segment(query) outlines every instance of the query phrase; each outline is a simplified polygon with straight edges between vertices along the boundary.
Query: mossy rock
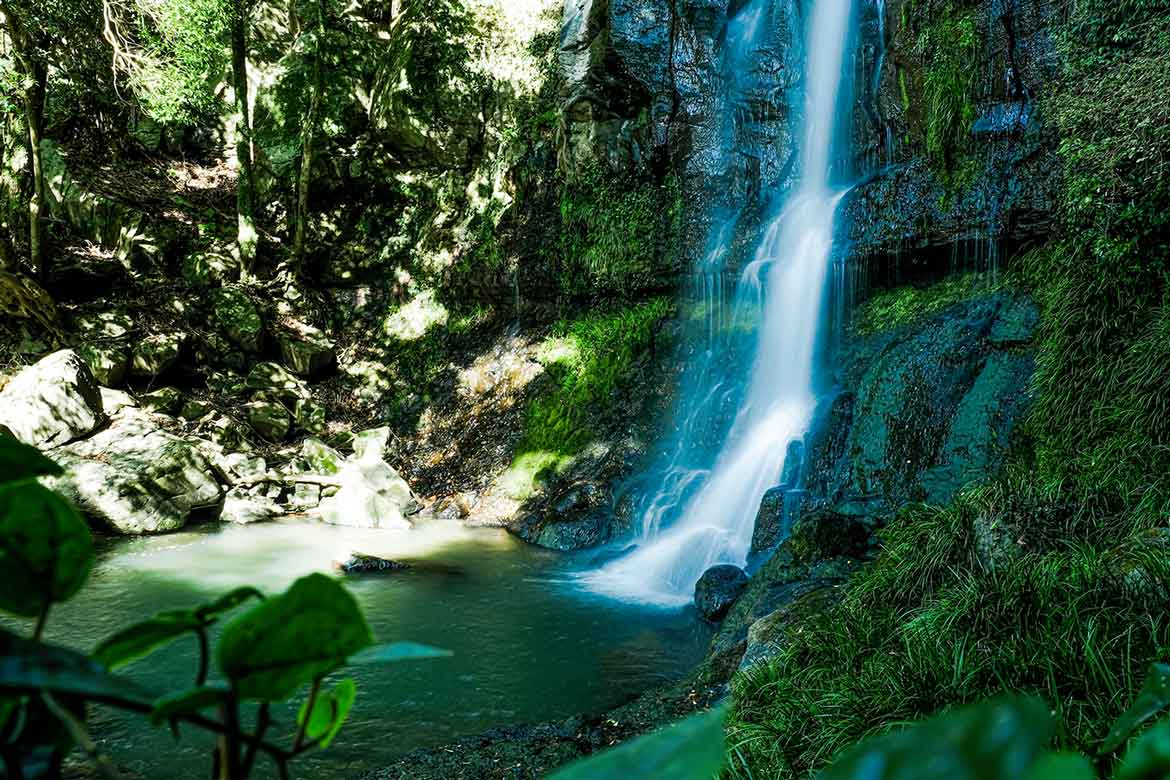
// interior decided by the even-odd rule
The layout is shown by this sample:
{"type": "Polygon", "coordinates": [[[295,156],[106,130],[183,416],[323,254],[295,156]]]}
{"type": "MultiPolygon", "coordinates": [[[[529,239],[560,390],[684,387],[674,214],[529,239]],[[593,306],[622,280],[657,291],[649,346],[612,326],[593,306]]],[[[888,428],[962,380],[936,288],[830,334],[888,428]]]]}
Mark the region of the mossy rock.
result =
{"type": "Polygon", "coordinates": [[[168,415],[176,415],[183,403],[183,395],[178,389],[171,387],[164,387],[139,396],[138,400],[141,408],[161,414],[168,415]]]}
{"type": "Polygon", "coordinates": [[[328,371],[336,364],[336,356],[333,342],[317,329],[302,323],[296,323],[279,328],[276,338],[284,364],[292,371],[302,377],[312,377],[328,371]]]}
{"type": "Polygon", "coordinates": [[[263,437],[271,441],[283,441],[288,435],[291,428],[291,421],[288,411],[282,404],[264,401],[257,401],[246,405],[245,412],[249,423],[253,429],[263,437]]]}
{"type": "Polygon", "coordinates": [[[136,375],[151,378],[159,376],[178,363],[185,341],[185,335],[175,332],[153,334],[136,343],[133,348],[131,371],[136,375]]]}
{"type": "Polygon", "coordinates": [[[211,318],[216,330],[238,347],[249,353],[258,353],[261,347],[264,331],[264,322],[260,312],[250,297],[239,288],[228,287],[216,290],[210,295],[211,318]]]}
{"type": "Polygon", "coordinates": [[[272,362],[262,362],[253,367],[244,382],[244,388],[254,394],[262,393],[279,399],[291,405],[310,396],[308,389],[305,383],[282,366],[272,362]]]}
{"type": "Polygon", "coordinates": [[[130,369],[131,363],[130,351],[127,345],[116,342],[90,342],[78,346],[75,351],[86,362],[95,378],[102,386],[113,387],[122,383],[130,369]]]}
{"type": "Polygon", "coordinates": [[[228,253],[215,251],[204,251],[191,254],[184,258],[181,264],[181,274],[184,280],[194,287],[205,288],[212,288],[235,279],[239,274],[237,261],[228,253]]]}

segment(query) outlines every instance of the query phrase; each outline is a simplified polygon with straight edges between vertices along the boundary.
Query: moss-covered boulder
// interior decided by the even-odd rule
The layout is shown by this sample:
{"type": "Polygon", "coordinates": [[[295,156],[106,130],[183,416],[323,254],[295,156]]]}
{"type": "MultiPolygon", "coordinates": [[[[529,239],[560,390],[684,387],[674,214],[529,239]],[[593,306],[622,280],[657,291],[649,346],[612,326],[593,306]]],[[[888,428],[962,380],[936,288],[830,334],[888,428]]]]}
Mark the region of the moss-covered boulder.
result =
{"type": "Polygon", "coordinates": [[[248,353],[258,353],[261,347],[264,333],[264,321],[259,310],[247,293],[236,287],[225,287],[212,292],[209,301],[212,323],[216,330],[233,344],[248,353]]]}
{"type": "Polygon", "coordinates": [[[172,416],[178,414],[183,404],[183,394],[175,387],[163,387],[140,395],[138,401],[141,408],[157,413],[172,416]]]}
{"type": "Polygon", "coordinates": [[[163,533],[183,528],[199,510],[217,507],[223,495],[216,470],[197,445],[161,430],[149,416],[127,408],[105,429],[86,439],[52,450],[50,454],[65,470],[64,476],[49,480],[50,485],[71,499],[86,516],[103,529],[130,535],[163,533]]]}
{"type": "Polygon", "coordinates": [[[122,383],[130,370],[131,362],[130,348],[125,343],[89,342],[78,345],[75,350],[88,366],[99,384],[108,387],[116,387],[122,383]]]}
{"type": "Polygon", "coordinates": [[[297,400],[309,398],[310,394],[306,384],[282,366],[272,362],[262,362],[255,365],[244,380],[244,389],[254,395],[261,394],[278,399],[293,406],[297,400]]]}
{"type": "Polygon", "coordinates": [[[318,329],[300,322],[285,323],[277,330],[276,337],[283,363],[293,372],[299,376],[310,377],[323,373],[336,366],[336,356],[333,342],[318,329]]]}
{"type": "Polygon", "coordinates": [[[133,347],[131,370],[134,375],[147,378],[158,377],[177,364],[186,341],[185,335],[177,332],[162,332],[152,334],[136,342],[133,347]]]}
{"type": "Polygon", "coordinates": [[[265,401],[256,401],[246,405],[245,412],[249,425],[264,438],[270,441],[282,441],[287,437],[291,429],[291,419],[287,409],[280,403],[265,401]]]}
{"type": "Polygon", "coordinates": [[[182,260],[180,269],[183,279],[193,286],[200,288],[211,288],[231,281],[239,275],[238,263],[228,251],[205,250],[189,254],[182,260]]]}
{"type": "Polygon", "coordinates": [[[695,586],[694,603],[699,612],[706,620],[714,622],[722,619],[747,586],[749,579],[745,571],[737,566],[724,564],[710,568],[704,573],[695,586]]]}

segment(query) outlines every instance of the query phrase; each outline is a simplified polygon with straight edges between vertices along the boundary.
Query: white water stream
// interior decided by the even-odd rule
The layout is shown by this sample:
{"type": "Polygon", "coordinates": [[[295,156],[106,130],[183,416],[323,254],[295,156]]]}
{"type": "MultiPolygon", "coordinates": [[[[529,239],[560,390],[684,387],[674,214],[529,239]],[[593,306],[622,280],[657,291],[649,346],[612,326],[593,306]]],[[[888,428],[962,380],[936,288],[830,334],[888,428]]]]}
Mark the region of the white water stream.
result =
{"type": "Polygon", "coordinates": [[[757,317],[757,344],[746,393],[712,469],[672,479],[651,504],[652,509],[671,504],[671,493],[701,477],[703,485],[689,495],[676,519],[663,525],[656,514],[643,523],[643,536],[632,551],[584,577],[589,589],[624,599],[663,606],[680,606],[692,600],[696,582],[710,566],[724,563],[745,566],[762,496],[780,480],[787,444],[807,432],[816,403],[814,381],[818,335],[822,324],[837,207],[845,191],[831,186],[834,139],[838,134],[838,105],[845,76],[854,0],[813,0],[805,47],[807,53],[798,176],[795,188],[763,232],[753,260],[743,270],[736,290],[735,317],[757,317]]]}

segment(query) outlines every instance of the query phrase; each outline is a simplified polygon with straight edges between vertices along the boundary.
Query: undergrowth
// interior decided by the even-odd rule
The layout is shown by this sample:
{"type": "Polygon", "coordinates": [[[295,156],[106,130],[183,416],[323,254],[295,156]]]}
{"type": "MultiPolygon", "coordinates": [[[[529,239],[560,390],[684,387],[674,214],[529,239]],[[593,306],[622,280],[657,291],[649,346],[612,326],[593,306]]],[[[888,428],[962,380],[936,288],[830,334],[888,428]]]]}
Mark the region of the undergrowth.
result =
{"type": "Polygon", "coordinates": [[[1147,663],[1170,650],[1170,616],[1158,607],[1170,591],[1170,567],[1161,536],[1128,536],[1129,519],[1073,504],[1060,492],[1038,486],[1029,474],[1017,473],[987,487],[968,489],[950,507],[908,507],[885,532],[879,560],[853,577],[843,603],[808,618],[787,637],[776,660],[737,678],[731,738],[732,777],[804,778],[850,744],[953,706],[980,700],[1002,690],[1038,692],[1054,707],[1061,724],[1059,743],[1091,753],[1139,684],[1147,663]]]}
{"type": "Polygon", "coordinates": [[[922,65],[921,84],[923,107],[919,130],[928,161],[948,192],[957,192],[970,184],[974,174],[972,162],[972,129],[975,122],[980,69],[977,65],[981,44],[970,0],[915,0],[903,6],[902,24],[914,35],[912,52],[922,65]]]}
{"type": "Polygon", "coordinates": [[[546,251],[546,260],[555,270],[562,292],[571,295],[598,293],[628,293],[661,285],[665,270],[677,253],[682,214],[681,187],[673,177],[660,184],[628,176],[594,173],[561,183],[559,198],[559,219],[555,240],[546,251]]]}

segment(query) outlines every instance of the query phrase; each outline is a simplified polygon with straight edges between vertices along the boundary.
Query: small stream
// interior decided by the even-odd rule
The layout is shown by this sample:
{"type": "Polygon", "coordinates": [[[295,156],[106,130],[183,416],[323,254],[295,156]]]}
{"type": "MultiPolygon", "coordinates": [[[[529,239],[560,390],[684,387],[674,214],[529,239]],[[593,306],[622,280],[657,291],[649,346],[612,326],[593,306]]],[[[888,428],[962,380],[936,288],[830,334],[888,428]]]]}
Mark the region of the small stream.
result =
{"type": "MultiPolygon", "coordinates": [[[[247,527],[211,527],[164,537],[109,540],[103,544],[93,576],[81,596],[54,611],[46,638],[85,651],[115,630],[160,611],[195,605],[244,583],[275,593],[305,573],[330,570],[333,562],[354,550],[413,563],[413,570],[348,580],[379,642],[409,639],[454,651],[453,658],[348,669],[358,684],[358,699],[342,735],[330,750],[303,758],[294,767],[295,778],[355,778],[416,748],[436,746],[501,725],[562,719],[577,713],[599,713],[648,688],[680,677],[702,658],[711,633],[691,612],[645,609],[590,595],[574,587],[574,559],[521,544],[503,532],[442,524],[408,532],[362,531],[302,522],[285,522],[247,527]]],[[[207,777],[211,740],[190,730],[177,744],[166,730],[154,730],[142,718],[99,708],[90,719],[102,749],[120,765],[148,780],[207,777]]],[[[182,641],[127,669],[127,674],[154,691],[182,690],[193,680],[197,651],[194,639],[182,641]]],[[[291,705],[277,709],[274,736],[288,741],[296,713],[291,705]]],[[[258,777],[274,777],[269,765],[261,765],[258,777]]]]}

